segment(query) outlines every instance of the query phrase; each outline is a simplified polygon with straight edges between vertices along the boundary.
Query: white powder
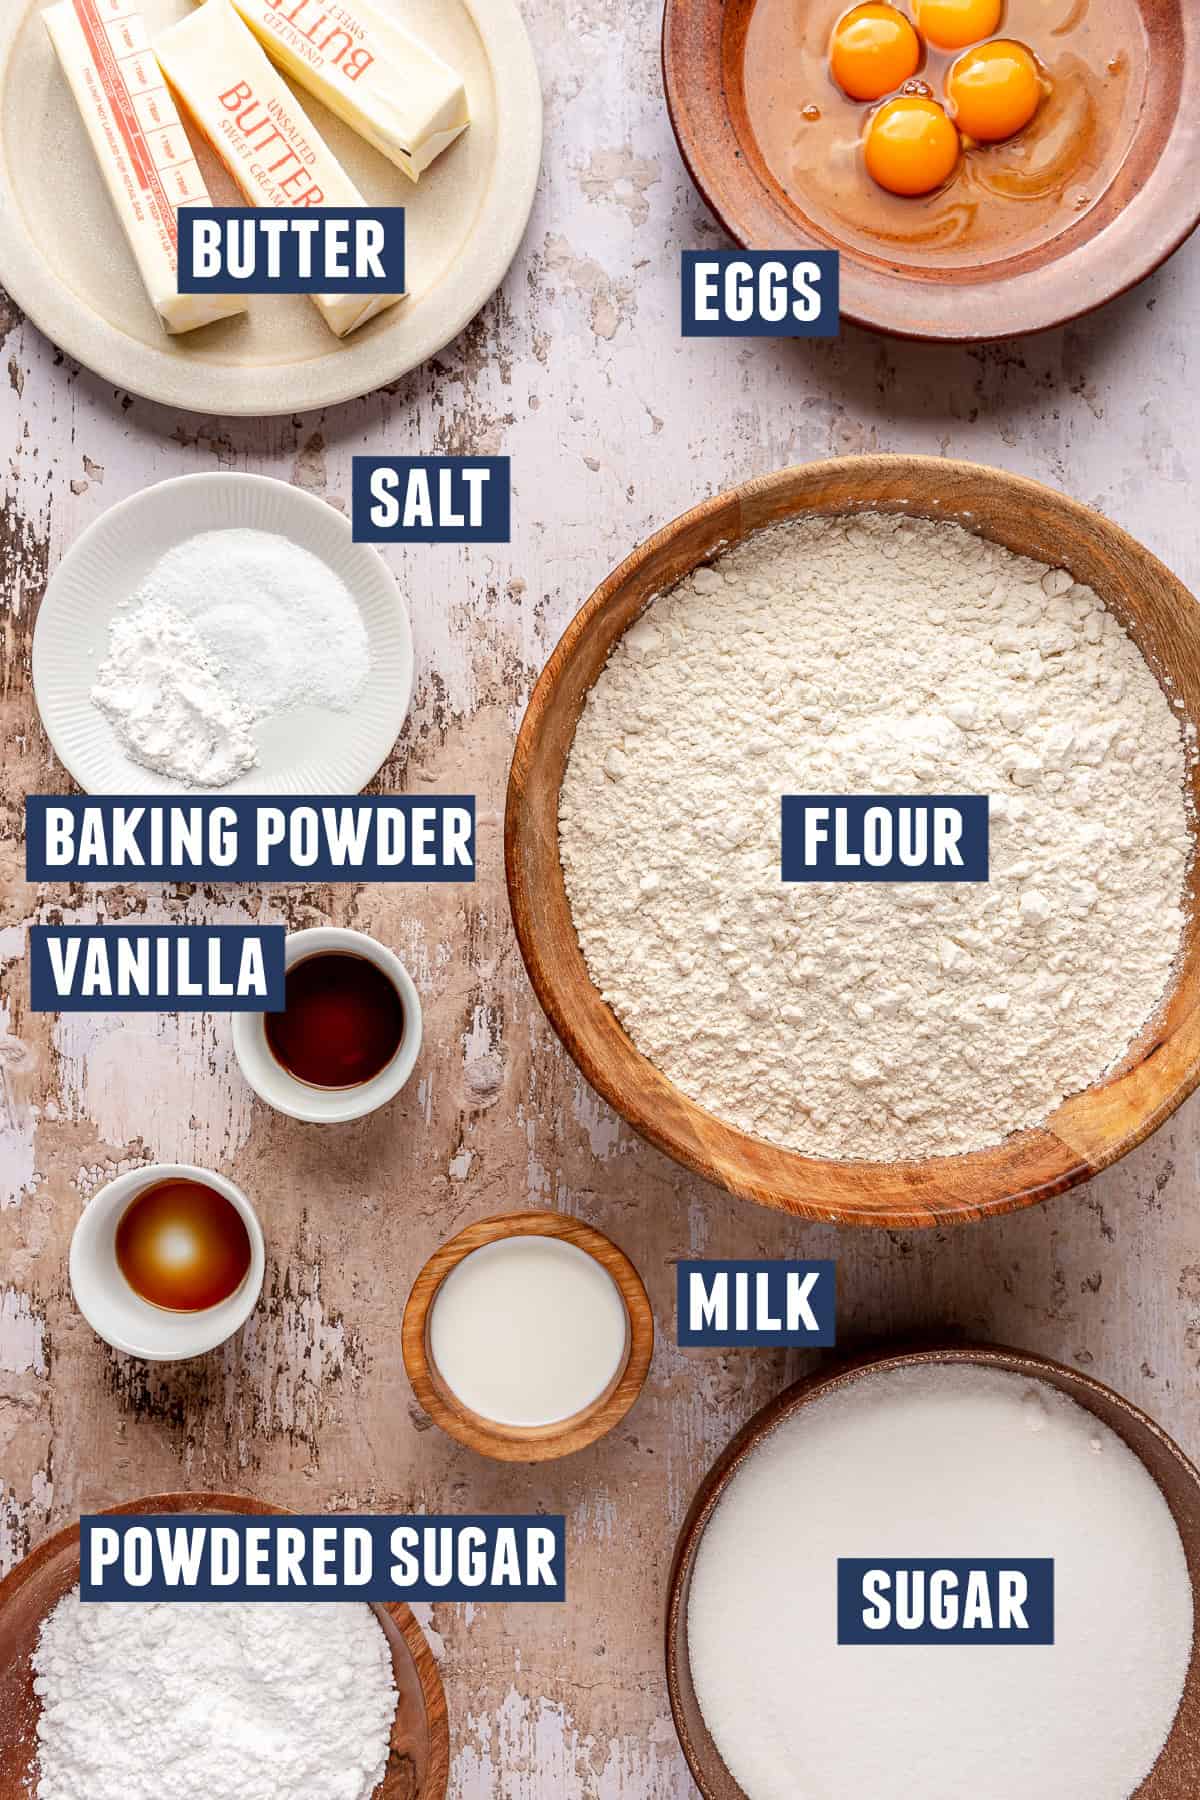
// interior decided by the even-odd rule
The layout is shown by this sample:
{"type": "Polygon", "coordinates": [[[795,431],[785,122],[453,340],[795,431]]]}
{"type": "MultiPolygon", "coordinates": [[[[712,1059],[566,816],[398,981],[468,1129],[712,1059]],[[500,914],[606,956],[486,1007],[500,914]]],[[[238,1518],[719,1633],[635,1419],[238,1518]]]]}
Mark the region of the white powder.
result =
{"type": "Polygon", "coordinates": [[[202,786],[225,786],[258,763],[254,713],[231,690],[220,663],[208,654],[194,623],[174,606],[139,596],[112,618],[108,653],[92,693],[93,703],[108,717],[125,750],[134,761],[180,782],[202,786]]]}
{"type": "Polygon", "coordinates": [[[368,641],[361,613],[344,584],[318,557],[281,536],[243,528],[200,533],[169,550],[112,620],[108,651],[90,698],[109,720],[130,759],[184,784],[223,787],[258,763],[257,725],[301,706],[347,712],[362,692],[368,673],[368,641]]]}
{"type": "Polygon", "coordinates": [[[44,1622],[34,1656],[35,1690],[41,1702],[36,1800],[300,1800],[368,1800],[384,1776],[397,1700],[390,1651],[378,1622],[366,1604],[303,1603],[207,1604],[80,1604],[77,1592],[67,1595],[44,1622]]]}
{"type": "Polygon", "coordinates": [[[972,1150],[1045,1120],[1059,1102],[1117,1064],[1166,995],[1180,943],[1190,842],[1185,797],[1185,741],[1180,722],[1134,643],[1090,588],[956,527],[922,520],[866,515],[783,525],[754,536],[655,601],[619,643],[585,703],[564,781],[560,811],[562,865],[579,939],[593,979],[640,1049],[693,1100],[752,1134],[812,1155],[882,1160],[972,1150]],[[991,881],[981,884],[787,884],[780,880],[780,795],[874,793],[991,795],[991,881]]]}
{"type": "Polygon", "coordinates": [[[1179,1532],[1155,1481],[1119,1437],[1055,1389],[998,1371],[944,1366],[876,1374],[811,1404],[777,1428],[734,1477],[703,1534],[694,1569],[687,1629],[696,1694],[714,1741],[751,1800],[1130,1800],[1168,1737],[1184,1687],[1194,1628],[1191,1588],[1179,1532]],[[841,1556],[892,1560],[1054,1557],[1056,1645],[837,1645],[836,1559],[841,1556]]]}

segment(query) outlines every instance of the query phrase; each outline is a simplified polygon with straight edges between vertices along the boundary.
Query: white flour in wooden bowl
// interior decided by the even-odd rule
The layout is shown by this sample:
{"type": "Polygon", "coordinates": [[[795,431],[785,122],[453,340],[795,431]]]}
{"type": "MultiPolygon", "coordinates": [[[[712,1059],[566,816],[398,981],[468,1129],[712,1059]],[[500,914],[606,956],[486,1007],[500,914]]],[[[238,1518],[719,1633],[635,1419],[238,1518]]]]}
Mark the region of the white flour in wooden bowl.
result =
{"type": "Polygon", "coordinates": [[[756,534],[657,599],[617,644],[580,717],[559,803],[561,860],[577,932],[592,978],[641,1051],[696,1103],[753,1135],[817,1157],[886,1160],[976,1150],[1045,1120],[1064,1097],[1085,1088],[1118,1063],[1166,997],[1180,946],[1191,844],[1184,782],[1192,740],[1136,646],[1091,589],[949,523],[868,514],[797,522],[756,534]],[[986,884],[784,884],[780,877],[780,797],[784,794],[989,794],[991,877],[986,884]]]}
{"type": "Polygon", "coordinates": [[[702,1536],[694,1567],[687,1622],[694,1688],[710,1734],[750,1800],[1129,1800],[1153,1765],[1170,1732],[1182,1695],[1194,1636],[1192,1590],[1180,1535],[1162,1493],[1127,1445],[1100,1420],[1045,1383],[975,1366],[938,1365],[879,1372],[805,1405],[776,1428],[733,1477],[702,1536]],[[890,1561],[1054,1558],[1054,1645],[931,1643],[837,1644],[837,1557],[890,1561]]]}

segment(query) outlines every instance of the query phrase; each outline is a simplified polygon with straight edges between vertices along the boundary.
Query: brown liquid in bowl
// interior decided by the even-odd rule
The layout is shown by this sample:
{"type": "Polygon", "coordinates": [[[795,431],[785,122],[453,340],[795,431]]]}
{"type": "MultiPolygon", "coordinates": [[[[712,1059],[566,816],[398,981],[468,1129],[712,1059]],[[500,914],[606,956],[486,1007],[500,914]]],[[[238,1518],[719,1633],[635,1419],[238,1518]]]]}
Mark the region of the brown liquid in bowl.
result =
{"type": "MultiPolygon", "coordinates": [[[[747,28],[743,77],[747,113],[763,159],[788,196],[812,223],[845,245],[932,267],[984,266],[1044,243],[1069,227],[1101,197],[1128,153],[1146,95],[1149,47],[1136,0],[1008,0],[996,35],[1016,39],[1034,51],[1054,87],[1028,128],[1004,143],[968,147],[955,176],[942,189],[921,198],[905,198],[884,192],[865,171],[860,140],[874,105],[849,100],[834,83],[829,67],[829,37],[848,0],[757,0],[747,28]]],[[[960,52],[928,48],[918,78],[942,101],[945,74],[960,52]]]]}
{"type": "Polygon", "coordinates": [[[140,1191],[118,1221],[115,1244],[117,1264],[133,1291],[150,1304],[173,1312],[201,1312],[221,1304],[240,1288],[248,1272],[252,1257],[249,1233],[240,1212],[222,1192],[189,1178],[167,1178],[140,1191]]]}
{"type": "Polygon", "coordinates": [[[268,1047],[281,1066],[296,1079],[316,1088],[339,1090],[362,1085],[381,1073],[399,1051],[405,1028],[404,1006],[393,981],[375,962],[357,954],[335,951],[316,953],[290,966],[286,976],[284,1012],[264,1016],[268,1047]]]}

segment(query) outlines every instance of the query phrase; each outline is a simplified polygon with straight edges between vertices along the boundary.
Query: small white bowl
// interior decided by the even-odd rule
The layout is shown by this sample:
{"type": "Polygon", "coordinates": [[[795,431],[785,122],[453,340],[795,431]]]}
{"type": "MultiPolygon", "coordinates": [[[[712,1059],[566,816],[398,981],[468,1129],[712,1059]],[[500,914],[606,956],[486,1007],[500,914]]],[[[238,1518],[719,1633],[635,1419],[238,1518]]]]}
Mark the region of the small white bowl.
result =
{"type": "Polygon", "coordinates": [[[118,1177],[99,1191],[86,1205],[73,1234],[69,1262],[70,1279],[77,1306],[97,1334],[115,1349],[148,1361],[174,1361],[197,1357],[220,1346],[244,1325],[256,1306],[264,1281],[265,1251],[262,1231],[255,1211],[246,1196],[224,1176],[189,1165],[163,1164],[139,1168],[118,1177]],[[135,1197],[147,1188],[169,1179],[189,1179],[206,1184],[227,1198],[243,1218],[250,1240],[251,1262],[245,1278],[234,1294],[216,1306],[191,1314],[155,1307],[136,1293],[120,1270],[115,1252],[118,1223],[135,1197]]]}
{"type": "Polygon", "coordinates": [[[407,970],[395,953],[365,934],[343,928],[319,927],[288,935],[285,950],[286,968],[317,953],[333,951],[360,956],[375,964],[391,979],[401,998],[405,1024],[400,1044],[390,1063],[371,1080],[349,1088],[325,1089],[301,1081],[285,1071],[273,1054],[267,1041],[264,1014],[241,1012],[233,1015],[233,1039],[236,1056],[245,1078],[258,1095],[276,1110],[296,1119],[314,1123],[343,1123],[366,1116],[392,1100],[408,1081],[420,1051],[423,1030],[420,997],[407,970]]]}

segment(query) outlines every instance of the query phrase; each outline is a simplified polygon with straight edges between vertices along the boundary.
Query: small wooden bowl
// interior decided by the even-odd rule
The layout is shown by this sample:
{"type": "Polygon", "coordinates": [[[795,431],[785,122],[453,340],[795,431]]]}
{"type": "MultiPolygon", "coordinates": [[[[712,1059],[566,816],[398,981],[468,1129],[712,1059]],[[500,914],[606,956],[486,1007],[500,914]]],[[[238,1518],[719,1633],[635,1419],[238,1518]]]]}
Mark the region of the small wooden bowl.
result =
{"type": "Polygon", "coordinates": [[[565,1457],[598,1441],[623,1419],[637,1400],[648,1374],[654,1347],[653,1313],[641,1277],[624,1253],[603,1234],[579,1220],[558,1213],[534,1211],[497,1215],[471,1225],[449,1240],[430,1258],[415,1281],[404,1314],[401,1339],[404,1361],[417,1401],[449,1436],[484,1456],[504,1462],[536,1463],[565,1457]],[[445,1279],[469,1254],[485,1245],[518,1236],[541,1236],[562,1239],[587,1253],[602,1266],[618,1288],[627,1313],[626,1355],[611,1383],[595,1402],[566,1420],[535,1427],[504,1425],[468,1409],[444,1382],[430,1351],[430,1321],[436,1297],[445,1279]]]}
{"type": "MultiPolygon", "coordinates": [[[[939,1364],[967,1364],[1044,1381],[1096,1415],[1128,1444],[1160,1486],[1179,1530],[1191,1578],[1196,1621],[1200,1628],[1200,1473],[1159,1425],[1117,1393],[1078,1371],[1032,1354],[994,1346],[958,1345],[896,1350],[863,1356],[794,1385],[755,1415],[727,1447],[702,1485],[688,1513],[677,1547],[669,1591],[666,1630],[667,1683],[674,1721],[690,1770],[704,1800],[748,1800],[725,1764],[705,1724],[693,1687],[687,1631],[687,1616],[695,1558],[705,1528],[733,1475],[777,1425],[817,1399],[886,1370],[939,1364]]],[[[1136,1800],[1193,1800],[1200,1788],[1200,1636],[1197,1632],[1179,1711],[1171,1735],[1150,1774],[1138,1789],[1136,1800]]]]}
{"type": "MultiPolygon", "coordinates": [[[[43,1620],[80,1579],[79,1524],[65,1528],[41,1544],[0,1582],[0,1800],[30,1800],[36,1755],[39,1706],[33,1690],[32,1656],[43,1620]]],[[[387,1771],[372,1800],[444,1800],[449,1780],[449,1737],[446,1701],[435,1659],[409,1607],[397,1602],[372,1606],[391,1649],[398,1700],[387,1771]]],[[[106,1510],[113,1514],[235,1514],[261,1516],[286,1514],[286,1509],[242,1496],[203,1493],[158,1495],[106,1510]]]]}
{"type": "Polygon", "coordinates": [[[1200,140],[1200,36],[1189,0],[1138,0],[1150,45],[1148,89],[1129,151],[1114,180],[1092,208],[1047,242],[981,268],[935,268],[902,261],[882,244],[877,255],[842,241],[811,219],[779,183],[763,159],[748,116],[743,78],[746,33],[755,0],[666,0],[663,35],[663,71],[668,110],[683,159],[696,188],[726,233],[745,249],[835,249],[841,253],[841,307],[844,318],[901,337],[950,342],[976,342],[1030,333],[1066,323],[1126,291],[1164,262],[1200,223],[1200,191],[1193,177],[1200,140]]]}
{"type": "MultiPolygon", "coordinates": [[[[968,463],[913,456],[868,456],[790,468],[704,501],[640,546],[594,593],[568,628],[536,686],[521,727],[510,775],[505,831],[508,884],[515,927],[531,980],[547,1016],[590,1083],[638,1131],[683,1164],[741,1196],[812,1219],[904,1229],[982,1217],[1030,1205],[1084,1181],[1131,1150],[1167,1118],[1200,1081],[1200,915],[1194,890],[1184,896],[1188,914],[1180,973],[1165,1005],[1119,1067],[1094,1086],[1065,1100],[1044,1126],[1012,1135],[996,1147],[966,1155],[877,1163],[813,1159],[749,1136],[695,1105],[637,1050],[592,982],[575,932],[558,853],[559,791],[581,709],[614,644],[653,598],[699,564],[758,529],[800,515],[844,514],[869,509],[961,522],[1024,555],[1066,568],[1104,598],[1192,722],[1200,728],[1200,606],[1168,569],[1120,528],[1089,508],[1026,478],[968,463]]],[[[1200,808],[1200,766],[1190,770],[1192,802],[1200,808]]]]}

